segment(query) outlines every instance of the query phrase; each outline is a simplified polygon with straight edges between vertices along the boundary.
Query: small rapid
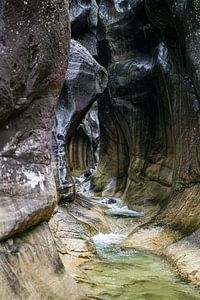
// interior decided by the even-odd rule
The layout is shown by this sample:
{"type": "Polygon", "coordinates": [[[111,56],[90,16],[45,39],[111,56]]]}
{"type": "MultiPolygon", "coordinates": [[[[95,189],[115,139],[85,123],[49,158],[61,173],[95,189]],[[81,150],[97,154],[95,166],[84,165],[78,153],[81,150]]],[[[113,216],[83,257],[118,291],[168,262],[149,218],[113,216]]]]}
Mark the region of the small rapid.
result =
{"type": "Polygon", "coordinates": [[[127,238],[128,234],[128,229],[138,217],[142,217],[144,213],[130,210],[125,206],[123,206],[121,200],[117,198],[102,198],[93,196],[92,200],[105,207],[105,213],[110,221],[114,222],[110,233],[105,233],[99,232],[92,237],[98,254],[91,260],[82,264],[79,268],[79,272],[77,279],[87,294],[89,299],[114,300],[195,300],[200,300],[200,296],[199,291],[192,286],[182,281],[168,263],[159,257],[155,255],[138,251],[131,249],[125,249],[122,245],[123,240],[127,238]]]}
{"type": "Polygon", "coordinates": [[[127,236],[126,234],[120,234],[112,233],[106,234],[99,232],[101,233],[99,233],[93,237],[93,240],[95,244],[97,251],[102,248],[106,248],[110,246],[110,245],[114,245],[119,243],[124,240],[127,236]]]}

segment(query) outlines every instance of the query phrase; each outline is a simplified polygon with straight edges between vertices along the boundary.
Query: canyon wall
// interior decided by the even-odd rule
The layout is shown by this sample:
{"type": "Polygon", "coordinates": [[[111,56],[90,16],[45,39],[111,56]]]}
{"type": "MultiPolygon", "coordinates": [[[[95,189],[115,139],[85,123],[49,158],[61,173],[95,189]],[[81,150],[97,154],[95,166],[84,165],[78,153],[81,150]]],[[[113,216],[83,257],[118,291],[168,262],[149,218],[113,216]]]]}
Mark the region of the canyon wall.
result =
{"type": "Polygon", "coordinates": [[[5,0],[0,3],[0,163],[0,298],[5,299],[38,299],[81,299],[85,296],[68,273],[59,254],[68,254],[76,249],[81,257],[84,248],[85,257],[96,251],[84,227],[75,219],[86,220],[89,206],[91,222],[95,227],[102,218],[96,210],[96,219],[89,203],[84,199],[79,199],[79,207],[73,203],[71,215],[67,213],[67,206],[57,208],[58,189],[67,190],[74,184],[70,171],[80,174],[85,168],[94,167],[98,160],[98,142],[100,125],[100,152],[97,170],[91,177],[92,188],[99,195],[120,196],[130,208],[156,206],[158,210],[151,223],[169,226],[185,236],[195,231],[194,237],[185,240],[185,244],[192,243],[199,246],[200,178],[199,160],[200,140],[200,55],[200,2],[196,0],[191,1],[155,0],[100,0],[75,0],[70,2],[58,0],[38,1],[5,0]],[[53,146],[56,153],[59,180],[57,190],[52,170],[52,127],[54,135],[53,146]],[[99,122],[95,106],[82,123],[83,118],[97,99],[99,122]],[[69,18],[71,18],[72,35],[70,55],[69,50],[70,33],[69,18]],[[82,243],[79,250],[77,246],[78,238],[82,243]],[[51,218],[50,225],[46,222],[51,218]]]}
{"type": "Polygon", "coordinates": [[[68,52],[68,46],[70,35],[69,23],[68,2],[59,0],[49,0],[25,1],[6,0],[0,2],[0,142],[0,261],[0,280],[1,284],[0,299],[67,299],[81,299],[82,295],[79,289],[64,267],[57,251],[52,235],[46,222],[51,217],[57,202],[57,194],[54,180],[51,169],[51,133],[54,108],[63,83],[67,66],[68,52]]]}
{"type": "MultiPolygon", "coordinates": [[[[53,130],[53,134],[55,142],[55,154],[57,162],[58,175],[59,179],[59,188],[62,190],[68,188],[72,183],[69,166],[70,164],[67,148],[73,135],[95,100],[97,95],[103,92],[107,84],[107,74],[106,69],[99,65],[85,47],[75,40],[71,39],[70,48],[69,63],[64,84],[56,107],[55,120],[53,130]]],[[[80,143],[80,147],[75,148],[75,153],[84,147],[80,143]]],[[[86,161],[86,157],[80,157],[85,161],[86,161]]],[[[79,138],[84,144],[84,140],[79,138]]],[[[87,143],[85,143],[86,148],[87,150],[87,143]]],[[[86,134],[85,138],[87,138],[86,134]]]]}
{"type": "Polygon", "coordinates": [[[96,192],[106,194],[120,195],[130,207],[154,205],[158,204],[161,210],[158,220],[184,232],[191,232],[199,227],[199,216],[200,180],[199,157],[200,144],[199,115],[200,69],[199,44],[200,14],[198,1],[149,1],[111,1],[101,0],[99,7],[99,22],[97,34],[99,45],[99,60],[108,70],[109,81],[107,89],[99,101],[99,113],[101,133],[100,140],[100,160],[97,171],[92,178],[93,187],[96,192]]]}

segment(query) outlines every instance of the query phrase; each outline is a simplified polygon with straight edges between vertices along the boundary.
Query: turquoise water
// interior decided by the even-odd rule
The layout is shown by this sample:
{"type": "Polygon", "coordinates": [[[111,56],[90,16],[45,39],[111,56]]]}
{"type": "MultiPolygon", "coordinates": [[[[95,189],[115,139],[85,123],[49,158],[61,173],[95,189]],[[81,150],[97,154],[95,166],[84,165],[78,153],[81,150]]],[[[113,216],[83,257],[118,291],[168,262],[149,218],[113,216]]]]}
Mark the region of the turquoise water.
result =
{"type": "Polygon", "coordinates": [[[124,251],[113,244],[109,244],[103,245],[101,242],[97,247],[98,253],[97,257],[92,261],[86,263],[80,267],[79,281],[88,294],[88,299],[102,299],[106,300],[110,299],[129,300],[194,300],[200,299],[199,291],[192,286],[180,280],[168,264],[160,258],[156,256],[139,252],[133,250],[129,251],[124,251]]]}
{"type": "MultiPolygon", "coordinates": [[[[102,233],[96,234],[93,238],[97,251],[97,256],[93,259],[79,266],[79,273],[77,279],[87,294],[89,299],[114,300],[200,300],[200,290],[195,289],[193,286],[182,281],[172,267],[164,260],[159,257],[149,253],[145,253],[133,250],[122,250],[119,245],[127,236],[131,228],[134,228],[136,218],[124,218],[125,214],[131,216],[136,215],[136,211],[131,211],[122,205],[122,201],[116,198],[116,201],[111,204],[105,202],[109,199],[99,198],[95,197],[96,204],[106,203],[106,217],[110,225],[111,233],[106,234],[102,233]]],[[[139,215],[142,215],[140,211],[139,215]]]]}

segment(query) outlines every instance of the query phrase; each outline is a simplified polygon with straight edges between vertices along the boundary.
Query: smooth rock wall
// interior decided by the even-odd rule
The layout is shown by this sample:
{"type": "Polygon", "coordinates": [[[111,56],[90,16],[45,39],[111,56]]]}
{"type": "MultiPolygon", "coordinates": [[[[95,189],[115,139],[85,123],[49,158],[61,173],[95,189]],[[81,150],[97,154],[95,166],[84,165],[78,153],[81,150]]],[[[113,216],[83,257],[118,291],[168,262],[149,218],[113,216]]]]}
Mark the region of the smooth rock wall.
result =
{"type": "MultiPolygon", "coordinates": [[[[76,175],[77,176],[84,173],[85,171],[94,167],[98,160],[98,152],[99,130],[99,124],[97,114],[96,100],[95,98],[94,110],[92,106],[81,122],[77,129],[74,131],[68,144],[68,155],[69,167],[72,175],[76,175]]],[[[84,46],[95,59],[98,59],[97,51],[98,51],[97,37],[98,11],[98,6],[95,0],[72,0],[70,3],[71,37],[76,40],[79,41],[82,46],[84,46]]]]}
{"type": "Polygon", "coordinates": [[[200,225],[199,215],[200,207],[200,144],[200,104],[199,99],[200,82],[199,78],[200,68],[200,59],[199,55],[200,43],[199,35],[200,25],[200,7],[198,1],[180,1],[179,3],[175,1],[156,1],[146,0],[145,6],[148,16],[152,22],[158,29],[161,35],[161,40],[159,45],[155,70],[155,75],[158,80],[157,89],[161,97],[164,107],[163,113],[164,117],[163,124],[165,123],[165,135],[166,153],[170,153],[172,174],[172,190],[166,210],[158,218],[163,219],[165,223],[171,224],[174,228],[186,233],[190,233],[198,229],[200,225]]]}
{"type": "Polygon", "coordinates": [[[99,114],[101,134],[100,141],[100,161],[97,172],[93,178],[93,184],[96,191],[100,191],[105,188],[109,193],[123,192],[130,181],[137,186],[143,184],[142,174],[145,166],[145,162],[151,155],[151,149],[156,142],[156,129],[158,117],[157,96],[152,72],[154,65],[152,56],[158,43],[157,33],[150,24],[141,1],[128,1],[124,2],[110,1],[100,1],[99,10],[99,24],[98,29],[99,51],[99,59],[102,64],[108,68],[108,75],[109,77],[108,88],[99,102],[99,114]],[[107,183],[112,187],[107,189],[107,183]]]}
{"type": "Polygon", "coordinates": [[[200,89],[199,72],[199,47],[200,11],[198,1],[156,1],[152,0],[140,1],[113,1],[101,0],[99,6],[99,22],[98,26],[99,54],[99,60],[108,70],[109,81],[108,88],[99,101],[99,113],[101,133],[100,140],[100,160],[97,171],[92,177],[92,183],[96,192],[106,194],[121,195],[130,208],[139,205],[149,206],[153,204],[159,204],[163,211],[158,218],[159,222],[170,224],[184,232],[196,230],[199,226],[200,171],[199,166],[200,135],[199,122],[199,93],[200,89]]]}
{"type": "Polygon", "coordinates": [[[102,93],[105,89],[107,84],[107,73],[104,67],[97,63],[88,50],[75,40],[71,39],[70,46],[69,64],[67,70],[64,84],[57,104],[55,116],[55,123],[53,129],[53,133],[55,142],[54,145],[58,171],[59,185],[61,192],[69,187],[72,183],[72,181],[69,166],[69,157],[67,151],[68,145],[73,135],[81,122],[96,99],[97,95],[102,93]]]}
{"type": "Polygon", "coordinates": [[[68,148],[68,152],[70,164],[70,170],[72,174],[76,176],[84,174],[84,173],[89,175],[91,172],[91,170],[94,170],[99,160],[99,140],[100,130],[99,128],[98,109],[96,100],[77,129],[74,133],[70,141],[68,148]]]}

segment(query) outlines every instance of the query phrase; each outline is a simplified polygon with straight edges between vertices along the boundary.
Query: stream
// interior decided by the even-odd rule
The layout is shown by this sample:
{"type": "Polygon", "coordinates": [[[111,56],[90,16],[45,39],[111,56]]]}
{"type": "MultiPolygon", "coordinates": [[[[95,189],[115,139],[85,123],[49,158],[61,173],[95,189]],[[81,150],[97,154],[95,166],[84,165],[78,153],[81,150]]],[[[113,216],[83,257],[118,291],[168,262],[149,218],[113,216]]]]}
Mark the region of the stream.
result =
{"type": "MultiPolygon", "coordinates": [[[[127,250],[120,247],[120,242],[128,236],[127,229],[131,227],[137,216],[143,216],[142,212],[129,211],[126,207],[120,206],[120,201],[106,205],[108,218],[113,225],[111,234],[97,233],[93,238],[97,251],[96,257],[80,266],[77,279],[87,294],[89,299],[94,299],[111,300],[113,299],[126,300],[191,300],[200,299],[200,295],[199,290],[181,280],[177,274],[167,262],[161,258],[155,255],[134,250],[127,250]]],[[[106,201],[98,200],[102,203],[106,203],[106,201]]]]}

